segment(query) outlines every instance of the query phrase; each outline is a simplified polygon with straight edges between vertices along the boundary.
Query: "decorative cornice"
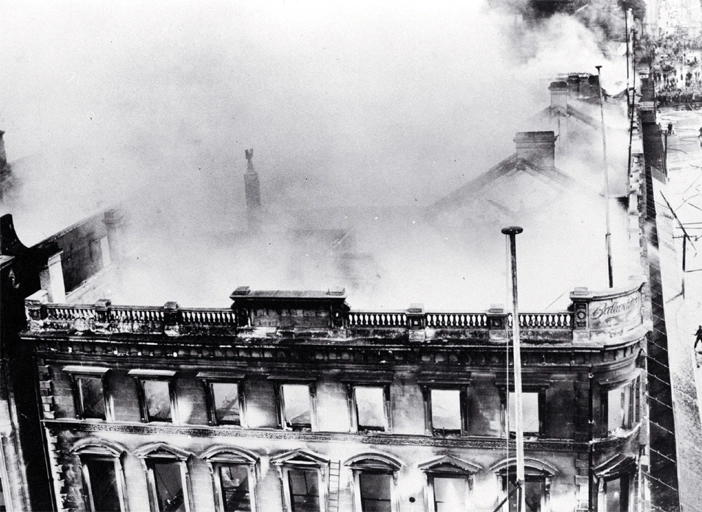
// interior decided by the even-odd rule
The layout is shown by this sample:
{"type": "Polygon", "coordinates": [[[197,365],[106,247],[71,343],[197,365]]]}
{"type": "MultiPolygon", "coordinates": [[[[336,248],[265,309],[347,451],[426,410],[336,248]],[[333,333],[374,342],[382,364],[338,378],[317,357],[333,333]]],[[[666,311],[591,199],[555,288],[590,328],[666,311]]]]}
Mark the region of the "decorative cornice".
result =
{"type": "MultiPolygon", "coordinates": [[[[313,366],[317,369],[328,368],[351,368],[355,365],[370,365],[375,371],[406,365],[436,369],[505,368],[505,345],[460,344],[422,345],[375,343],[371,344],[342,342],[334,343],[257,344],[252,343],[222,344],[216,345],[188,340],[164,340],[156,345],[143,339],[85,339],[81,337],[59,338],[39,336],[35,341],[35,355],[67,364],[86,361],[91,364],[120,365],[127,358],[132,368],[138,365],[169,368],[182,364],[204,367],[220,361],[235,361],[242,366],[284,367],[291,366],[303,369],[313,366]]],[[[571,370],[575,368],[620,365],[637,355],[641,340],[634,340],[628,345],[615,348],[575,348],[571,345],[553,345],[525,346],[522,352],[523,367],[547,367],[551,370],[571,370]]]]}
{"type": "MultiPolygon", "coordinates": [[[[136,435],[163,436],[181,435],[185,437],[208,438],[220,438],[224,437],[239,438],[304,441],[309,443],[322,442],[360,443],[372,445],[425,446],[447,448],[502,450],[506,448],[507,443],[504,439],[492,438],[437,438],[425,436],[392,434],[372,435],[328,432],[301,432],[277,430],[247,429],[237,429],[221,427],[208,427],[161,425],[101,423],[91,423],[68,420],[42,420],[45,427],[52,431],[63,430],[75,432],[116,432],[136,435]]],[[[588,442],[553,439],[525,441],[525,450],[532,452],[555,452],[588,453],[588,442]]],[[[623,445],[625,441],[621,439],[612,439],[598,444],[601,449],[623,445]]],[[[515,443],[509,440],[509,449],[514,449],[515,443]]]]}

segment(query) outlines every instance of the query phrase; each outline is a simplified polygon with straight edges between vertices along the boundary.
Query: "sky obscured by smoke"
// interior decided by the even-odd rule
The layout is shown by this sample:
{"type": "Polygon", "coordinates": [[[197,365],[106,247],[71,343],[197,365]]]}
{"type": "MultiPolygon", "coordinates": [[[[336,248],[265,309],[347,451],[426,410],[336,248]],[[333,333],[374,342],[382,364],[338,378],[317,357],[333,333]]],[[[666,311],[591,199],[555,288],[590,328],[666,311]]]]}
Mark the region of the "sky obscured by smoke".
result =
{"type": "Polygon", "coordinates": [[[129,198],[137,214],[152,217],[149,226],[160,225],[173,233],[236,228],[235,213],[243,209],[244,149],[253,147],[265,206],[278,210],[335,205],[427,205],[483,172],[513,152],[515,127],[549,104],[547,87],[553,75],[571,71],[595,72],[595,64],[604,64],[604,85],[615,91],[622,89],[625,70],[620,56],[608,61],[602,55],[596,35],[571,18],[559,16],[540,26],[518,26],[513,15],[489,10],[485,2],[422,3],[224,2],[4,2],[0,26],[0,70],[0,129],[5,130],[6,150],[22,184],[12,209],[20,236],[31,244],[95,209],[129,198]]]}

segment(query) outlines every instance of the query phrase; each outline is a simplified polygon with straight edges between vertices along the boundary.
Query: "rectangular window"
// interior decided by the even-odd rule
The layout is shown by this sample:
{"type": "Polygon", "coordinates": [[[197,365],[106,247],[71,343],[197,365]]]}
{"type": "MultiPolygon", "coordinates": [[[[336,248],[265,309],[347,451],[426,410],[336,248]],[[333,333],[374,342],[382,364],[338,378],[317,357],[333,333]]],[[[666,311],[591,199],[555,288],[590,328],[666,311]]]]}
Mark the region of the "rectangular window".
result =
{"type": "Polygon", "coordinates": [[[463,477],[443,477],[435,476],[433,479],[434,505],[434,512],[457,512],[465,509],[465,505],[467,486],[467,480],[463,477]]]}
{"type": "Polygon", "coordinates": [[[317,470],[290,469],[288,473],[291,512],[320,512],[319,479],[317,470]]]}
{"type": "MultiPolygon", "coordinates": [[[[542,503],[546,490],[545,478],[537,476],[526,475],[524,485],[525,500],[526,506],[526,510],[530,512],[541,512],[542,508],[542,503]]],[[[519,512],[519,504],[518,500],[519,492],[514,492],[509,499],[509,512],[519,512]]],[[[505,492],[509,492],[513,489],[515,484],[513,475],[510,475],[510,485],[508,489],[506,487],[505,492]]],[[[503,480],[506,482],[506,478],[503,480]]]]}
{"type": "Polygon", "coordinates": [[[369,430],[378,431],[385,431],[387,427],[385,401],[385,391],[383,387],[358,386],[354,388],[354,399],[356,411],[357,426],[359,431],[369,430]]]}
{"type": "Polygon", "coordinates": [[[637,379],[623,386],[608,390],[606,398],[607,412],[607,431],[611,432],[619,428],[627,429],[632,427],[633,423],[638,421],[638,379],[637,379]]]}
{"type": "Polygon", "coordinates": [[[431,389],[431,412],[432,430],[442,432],[453,432],[460,433],[462,428],[461,401],[461,390],[431,389]]]}
{"type": "Polygon", "coordinates": [[[170,383],[168,380],[149,379],[140,379],[144,398],[144,408],[147,422],[155,421],[172,422],[172,410],[170,383]]]}
{"type": "Polygon", "coordinates": [[[284,427],[296,430],[307,429],[311,428],[311,406],[309,385],[305,384],[284,384],[280,386],[281,398],[282,417],[284,427]]]}
{"type": "MultiPolygon", "coordinates": [[[[539,392],[522,392],[522,409],[523,407],[522,428],[525,435],[538,435],[540,431],[539,396],[539,392]]],[[[515,393],[510,391],[509,396],[509,426],[510,432],[516,432],[516,416],[515,393]]]]}
{"type": "Polygon", "coordinates": [[[249,485],[249,469],[247,466],[238,464],[220,464],[215,466],[221,492],[222,502],[222,510],[225,512],[247,512],[251,511],[251,505],[249,485]]]}
{"type": "Polygon", "coordinates": [[[147,462],[149,470],[150,477],[157,508],[157,512],[187,512],[182,470],[180,462],[163,460],[151,460],[147,462]]]}
{"type": "Polygon", "coordinates": [[[392,512],[392,499],[391,494],[392,490],[392,475],[385,473],[364,472],[359,473],[360,500],[362,512],[392,512]]]}
{"type": "Polygon", "coordinates": [[[241,425],[239,391],[239,384],[235,382],[211,382],[210,387],[213,411],[215,423],[219,425],[226,424],[241,425]]]}
{"type": "Polygon", "coordinates": [[[78,417],[85,419],[89,418],[106,420],[106,411],[103,382],[102,376],[90,375],[75,375],[74,380],[77,397],[78,417]]]}
{"type": "Polygon", "coordinates": [[[629,480],[627,476],[605,481],[605,512],[629,512],[629,480]]]}
{"type": "Polygon", "coordinates": [[[121,512],[122,510],[116,461],[113,459],[98,457],[82,457],[82,473],[83,479],[84,499],[86,503],[86,509],[90,512],[121,512]]]}

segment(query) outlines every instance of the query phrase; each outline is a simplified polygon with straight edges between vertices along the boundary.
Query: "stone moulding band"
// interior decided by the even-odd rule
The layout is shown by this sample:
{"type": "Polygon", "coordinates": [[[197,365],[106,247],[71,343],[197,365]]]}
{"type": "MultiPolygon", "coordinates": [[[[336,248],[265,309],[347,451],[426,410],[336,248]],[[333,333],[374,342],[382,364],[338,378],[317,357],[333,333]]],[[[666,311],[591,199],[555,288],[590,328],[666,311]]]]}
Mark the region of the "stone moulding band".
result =
{"type": "MultiPolygon", "coordinates": [[[[161,425],[123,424],[67,421],[59,420],[43,420],[45,427],[50,431],[57,432],[62,430],[80,432],[117,432],[142,436],[147,435],[165,436],[178,435],[189,437],[222,437],[285,440],[297,440],[309,442],[333,442],[370,444],[374,445],[427,446],[455,448],[501,450],[506,448],[507,443],[504,439],[468,438],[439,438],[411,435],[371,435],[325,432],[303,432],[276,430],[265,430],[161,425]]],[[[526,441],[525,446],[526,451],[550,451],[580,453],[588,453],[588,442],[558,440],[526,441]]],[[[624,439],[612,439],[598,443],[598,447],[605,448],[623,445],[624,439]]],[[[514,441],[509,440],[510,449],[514,449],[514,441]]]]}

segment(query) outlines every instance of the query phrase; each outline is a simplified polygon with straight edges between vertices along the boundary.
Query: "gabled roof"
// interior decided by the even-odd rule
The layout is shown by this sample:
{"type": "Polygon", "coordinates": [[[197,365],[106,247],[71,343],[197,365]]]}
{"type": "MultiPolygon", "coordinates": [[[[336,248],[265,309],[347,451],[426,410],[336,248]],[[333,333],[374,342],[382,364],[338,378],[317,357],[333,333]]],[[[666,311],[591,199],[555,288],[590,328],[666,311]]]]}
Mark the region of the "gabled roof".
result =
{"type": "MultiPolygon", "coordinates": [[[[429,208],[430,213],[461,206],[467,199],[476,195],[479,191],[493,183],[500,178],[519,173],[526,173],[548,183],[553,187],[560,190],[577,185],[577,181],[555,167],[539,167],[525,159],[513,154],[486,172],[463,185],[453,192],[433,203],[429,208]]],[[[500,208],[501,205],[494,204],[500,208]]]]}
{"type": "Polygon", "coordinates": [[[593,117],[568,104],[566,108],[564,109],[560,107],[548,106],[535,115],[532,119],[545,118],[550,118],[558,116],[575,118],[591,128],[595,129],[599,129],[600,123],[593,117]]]}

